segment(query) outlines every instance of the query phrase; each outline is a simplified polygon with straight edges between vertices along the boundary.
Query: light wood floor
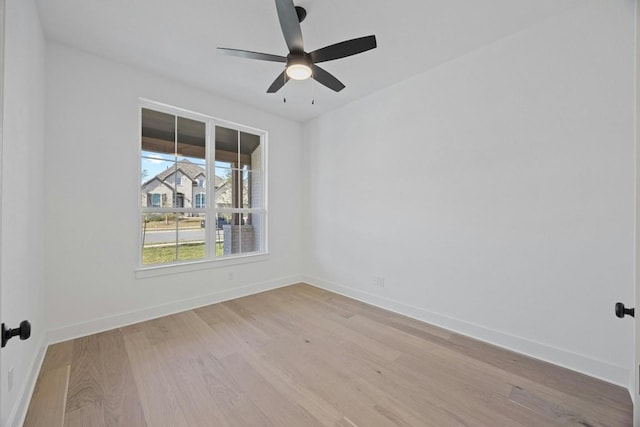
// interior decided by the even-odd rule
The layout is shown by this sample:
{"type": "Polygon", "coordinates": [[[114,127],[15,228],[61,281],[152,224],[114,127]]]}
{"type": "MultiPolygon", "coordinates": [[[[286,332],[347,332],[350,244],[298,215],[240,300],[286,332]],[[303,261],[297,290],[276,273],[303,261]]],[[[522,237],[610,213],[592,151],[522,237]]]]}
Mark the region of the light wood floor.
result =
{"type": "Polygon", "coordinates": [[[627,390],[595,379],[489,345],[307,285],[295,285],[49,346],[27,417],[25,426],[282,426],[286,427],[315,426],[371,427],[376,426],[631,426],[632,410],[627,390]]]}

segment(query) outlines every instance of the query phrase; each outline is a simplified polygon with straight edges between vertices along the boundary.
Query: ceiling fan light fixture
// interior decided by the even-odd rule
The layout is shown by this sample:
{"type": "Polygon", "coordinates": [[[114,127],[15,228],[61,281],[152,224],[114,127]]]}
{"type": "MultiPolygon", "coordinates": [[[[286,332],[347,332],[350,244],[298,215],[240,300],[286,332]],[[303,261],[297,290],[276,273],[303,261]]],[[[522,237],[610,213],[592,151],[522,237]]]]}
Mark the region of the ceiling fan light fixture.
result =
{"type": "Polygon", "coordinates": [[[303,7],[293,5],[293,0],[275,0],[279,23],[289,52],[286,57],[278,55],[236,49],[218,48],[219,52],[228,55],[287,64],[269,87],[266,92],[272,94],[279,90],[290,80],[305,80],[311,78],[335,92],[340,92],[346,86],[334,76],[315,64],[348,57],[368,51],[377,47],[376,36],[372,35],[356,38],[337,43],[309,52],[305,51],[300,23],[305,19],[306,11],[303,7]]]}
{"type": "Polygon", "coordinates": [[[287,76],[292,79],[297,80],[306,80],[312,76],[312,70],[307,64],[298,62],[299,63],[292,63],[287,66],[286,71],[287,76]]]}

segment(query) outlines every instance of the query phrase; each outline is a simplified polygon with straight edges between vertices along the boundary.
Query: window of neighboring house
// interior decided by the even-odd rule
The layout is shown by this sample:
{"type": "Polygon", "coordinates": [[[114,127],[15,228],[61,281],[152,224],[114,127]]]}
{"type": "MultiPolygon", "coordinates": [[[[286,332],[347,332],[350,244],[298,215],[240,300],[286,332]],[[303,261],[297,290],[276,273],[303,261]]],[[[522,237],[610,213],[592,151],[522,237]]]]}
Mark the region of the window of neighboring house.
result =
{"type": "Polygon", "coordinates": [[[158,193],[149,193],[148,196],[148,206],[153,207],[161,207],[161,202],[162,198],[161,197],[162,195],[158,193]]]}
{"type": "Polygon", "coordinates": [[[196,208],[204,208],[206,205],[206,194],[204,193],[199,193],[195,195],[195,204],[196,208]]]}
{"type": "Polygon", "coordinates": [[[265,153],[266,132],[227,123],[214,118],[145,101],[141,108],[141,194],[148,194],[146,204],[141,205],[141,266],[173,264],[197,260],[212,260],[266,252],[265,153]],[[179,188],[183,177],[195,185],[179,188]]]}

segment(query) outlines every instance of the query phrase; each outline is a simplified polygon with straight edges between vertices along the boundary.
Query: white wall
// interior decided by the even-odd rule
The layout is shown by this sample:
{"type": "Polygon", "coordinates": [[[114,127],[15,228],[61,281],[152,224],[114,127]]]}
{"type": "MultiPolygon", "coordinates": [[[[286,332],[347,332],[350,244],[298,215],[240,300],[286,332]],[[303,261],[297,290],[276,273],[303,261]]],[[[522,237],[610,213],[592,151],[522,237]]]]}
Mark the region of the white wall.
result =
{"type": "Polygon", "coordinates": [[[301,199],[301,124],[259,111],[152,74],[93,56],[53,43],[48,43],[46,61],[47,94],[46,109],[46,233],[47,317],[51,326],[50,340],[56,341],[187,308],[294,282],[300,278],[301,199]],[[143,279],[135,279],[138,256],[139,211],[139,122],[138,97],[150,99],[269,131],[269,260],[260,262],[143,279]],[[228,279],[228,271],[234,271],[233,281],[228,279]]]}
{"type": "Polygon", "coordinates": [[[304,126],[307,144],[309,221],[306,225],[308,253],[305,269],[310,282],[626,386],[632,361],[632,322],[614,318],[614,302],[633,298],[634,242],[634,1],[585,1],[582,6],[314,120],[304,126]],[[372,286],[373,276],[385,277],[385,288],[372,286]]]}
{"type": "Polygon", "coordinates": [[[27,341],[21,341],[17,338],[12,339],[2,351],[0,426],[20,425],[43,354],[47,327],[44,318],[44,145],[43,133],[44,125],[44,72],[45,44],[36,9],[33,0],[6,1],[3,155],[2,168],[2,243],[1,247],[2,319],[9,327],[17,327],[21,320],[29,319],[32,324],[32,337],[27,341]],[[7,371],[14,368],[14,382],[12,390],[8,391],[7,371]]]}
{"type": "Polygon", "coordinates": [[[613,302],[630,300],[633,294],[633,79],[633,3],[625,0],[595,1],[331,113],[304,126],[123,65],[48,42],[46,53],[46,100],[43,96],[43,41],[32,0],[8,2],[7,61],[3,177],[2,282],[8,286],[2,300],[3,320],[13,324],[30,317],[35,326],[32,340],[13,344],[2,351],[2,386],[6,388],[6,368],[16,367],[16,384],[11,395],[3,389],[2,420],[19,410],[16,397],[28,389],[46,326],[54,341],[298,280],[303,272],[310,282],[628,386],[632,330],[631,323],[613,318],[613,302]],[[269,226],[271,256],[265,262],[136,280],[138,217],[138,97],[152,99],[269,131],[269,226]],[[47,326],[42,317],[42,253],[45,257],[47,326]],[[33,171],[24,181],[31,191],[13,190],[10,183],[25,170],[33,171]],[[385,277],[385,288],[372,287],[373,276],[385,277]],[[43,157],[43,119],[46,138],[46,164],[43,157]],[[300,247],[308,248],[303,264],[300,247]]]}

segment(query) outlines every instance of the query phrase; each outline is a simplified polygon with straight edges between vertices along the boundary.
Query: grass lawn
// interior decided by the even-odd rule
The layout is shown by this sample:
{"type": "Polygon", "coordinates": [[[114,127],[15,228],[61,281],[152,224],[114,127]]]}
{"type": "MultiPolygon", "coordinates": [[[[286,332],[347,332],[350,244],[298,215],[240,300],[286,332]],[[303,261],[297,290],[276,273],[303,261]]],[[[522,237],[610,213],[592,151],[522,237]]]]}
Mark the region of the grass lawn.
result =
{"type": "MultiPolygon", "coordinates": [[[[175,261],[176,254],[176,250],[175,246],[162,246],[158,247],[147,247],[143,248],[142,259],[143,265],[173,262],[175,261]]],[[[181,261],[203,259],[205,256],[205,243],[195,243],[191,244],[187,243],[179,245],[178,256],[178,260],[181,261]]],[[[223,255],[223,243],[216,243],[216,255],[223,255]]]]}
{"type": "MultiPolygon", "coordinates": [[[[154,230],[163,229],[175,229],[176,223],[174,219],[170,219],[166,221],[165,220],[155,221],[150,221],[146,223],[146,229],[150,231],[154,230]]],[[[178,224],[178,229],[182,229],[201,228],[201,221],[205,218],[197,217],[188,217],[179,219],[178,224]]],[[[143,230],[144,228],[144,224],[142,224],[143,230]]]]}

